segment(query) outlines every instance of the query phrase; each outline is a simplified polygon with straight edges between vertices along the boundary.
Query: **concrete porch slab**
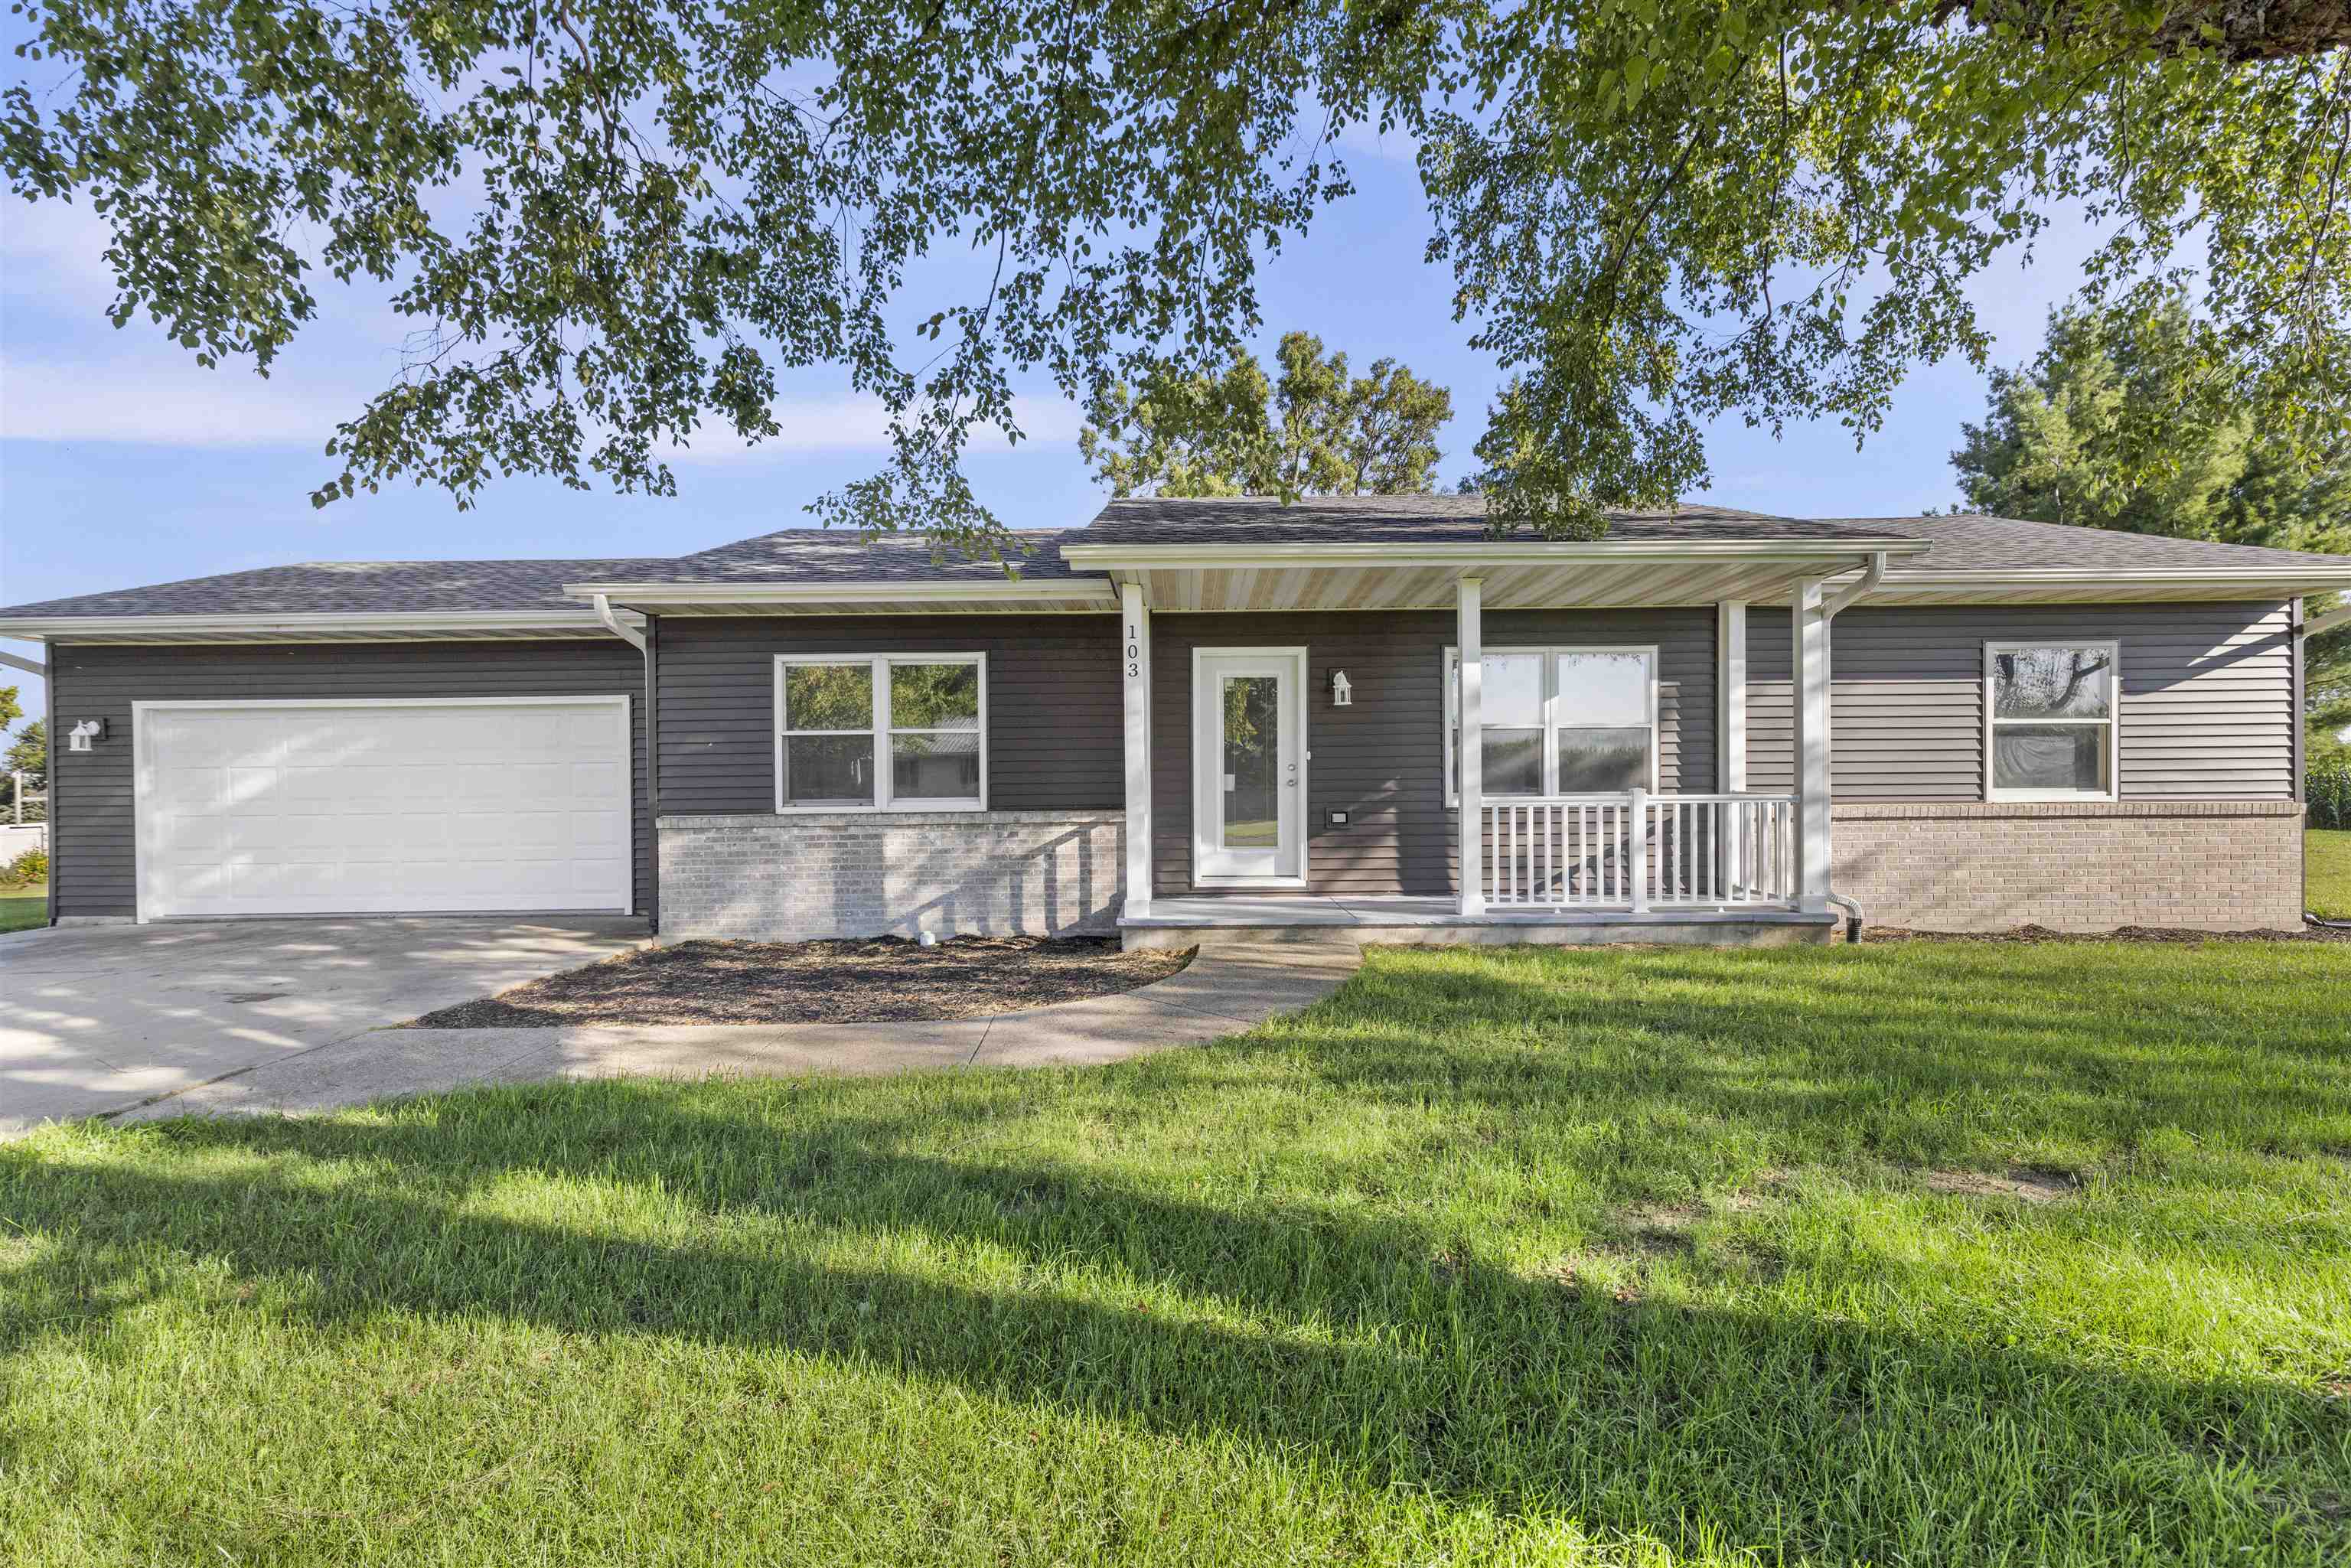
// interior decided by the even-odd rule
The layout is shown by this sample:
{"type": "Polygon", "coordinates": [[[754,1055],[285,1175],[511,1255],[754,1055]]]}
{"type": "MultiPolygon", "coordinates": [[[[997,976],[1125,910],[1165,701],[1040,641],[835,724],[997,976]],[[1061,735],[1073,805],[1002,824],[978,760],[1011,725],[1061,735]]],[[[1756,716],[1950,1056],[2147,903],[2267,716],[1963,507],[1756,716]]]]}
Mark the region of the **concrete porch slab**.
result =
{"type": "Polygon", "coordinates": [[[1154,899],[1149,915],[1121,918],[1122,945],[1128,949],[1202,946],[1231,941],[1298,946],[1331,942],[1582,945],[1604,943],[1652,943],[1670,945],[1769,946],[1829,940],[1840,917],[1771,908],[1672,911],[1636,916],[1624,911],[1500,910],[1476,916],[1463,916],[1451,898],[1421,896],[1342,897],[1300,894],[1291,895],[1194,896],[1154,899]]]}

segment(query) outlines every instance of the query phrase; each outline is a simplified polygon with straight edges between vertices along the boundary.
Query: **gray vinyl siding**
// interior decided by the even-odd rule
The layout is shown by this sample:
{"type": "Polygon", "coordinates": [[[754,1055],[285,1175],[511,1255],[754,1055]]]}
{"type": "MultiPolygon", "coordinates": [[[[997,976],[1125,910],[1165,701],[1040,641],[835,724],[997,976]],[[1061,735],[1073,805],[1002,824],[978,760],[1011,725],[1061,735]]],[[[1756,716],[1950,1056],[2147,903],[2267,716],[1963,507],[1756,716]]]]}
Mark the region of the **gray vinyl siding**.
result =
{"type": "MultiPolygon", "coordinates": [[[[1192,891],[1192,658],[1195,648],[1302,646],[1308,649],[1308,871],[1311,890],[1331,894],[1443,894],[1453,889],[1456,856],[1455,812],[1444,804],[1443,651],[1458,640],[1456,618],[1441,612],[1154,615],[1153,619],[1154,883],[1162,895],[1192,891]],[[1349,708],[1331,705],[1330,676],[1345,669],[1354,695],[1349,708]],[[1333,807],[1351,813],[1347,827],[1325,826],[1333,807]]],[[[1484,617],[1485,643],[1495,648],[1524,644],[1656,645],[1659,649],[1661,789],[1710,791],[1715,786],[1715,625],[1710,607],[1684,610],[1497,612],[1484,617]]]]}
{"type": "MultiPolygon", "coordinates": [[[[1983,644],[1994,641],[2114,641],[2122,666],[2120,794],[2125,799],[2291,799],[2296,795],[2293,640],[2289,608],[2282,603],[2116,606],[1855,608],[1836,618],[1833,636],[1832,777],[1835,798],[1854,801],[1981,800],[1984,797],[1983,644]]],[[[1759,792],[1792,789],[1789,612],[1750,612],[1749,782],[1759,792]]]]}
{"type": "Polygon", "coordinates": [[[53,910],[57,918],[131,916],[136,914],[133,703],[156,701],[472,697],[622,695],[631,699],[635,907],[652,915],[654,896],[645,746],[643,664],[636,650],[615,640],[350,644],[145,645],[54,644],[51,653],[53,707],[68,726],[92,717],[109,721],[110,737],[87,754],[53,747],[52,767],[62,786],[53,828],[53,910]]]}
{"type": "Polygon", "coordinates": [[[995,810],[1123,810],[1123,718],[1116,618],[1103,615],[941,615],[927,617],[729,618],[665,617],[661,621],[657,681],[661,810],[664,814],[766,813],[775,809],[773,661],[779,653],[979,652],[987,653],[988,805],[995,810]]]}

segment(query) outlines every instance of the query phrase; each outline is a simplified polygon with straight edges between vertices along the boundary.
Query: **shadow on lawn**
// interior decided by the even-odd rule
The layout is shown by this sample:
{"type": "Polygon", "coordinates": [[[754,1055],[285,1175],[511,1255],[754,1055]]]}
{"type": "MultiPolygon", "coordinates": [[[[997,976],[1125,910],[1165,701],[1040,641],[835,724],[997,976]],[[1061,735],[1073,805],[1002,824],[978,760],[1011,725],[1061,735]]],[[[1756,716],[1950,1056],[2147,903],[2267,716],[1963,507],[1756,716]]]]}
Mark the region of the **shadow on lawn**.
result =
{"type": "MultiPolygon", "coordinates": [[[[2194,1014],[2121,988],[1993,967],[1978,950],[1909,958],[1898,967],[1855,962],[1839,949],[1810,956],[1797,1016],[1769,988],[1791,982],[1787,954],[1712,954],[1705,963],[1663,949],[1592,985],[1557,954],[1530,947],[1475,970],[1405,965],[1362,977],[1358,1016],[1377,1016],[1382,988],[1395,1000],[1416,1050],[1403,1052],[1395,1037],[1334,1041],[1313,1054],[1316,1073],[1332,1085],[1419,1106],[1443,1101],[1522,1112],[1531,1095],[1588,1104],[1594,1114],[1621,1120],[1628,1107],[1725,1116],[1768,1139],[1815,1140],[1827,1128],[1849,1134],[1847,1145],[1905,1160],[1980,1162],[1985,1145],[2046,1137],[2124,1147],[2148,1133],[2173,1129],[2272,1155],[2340,1155],[2351,1146],[2351,1042],[2342,994],[2314,984],[2289,997],[2241,989],[2230,1006],[2194,1014]]],[[[1713,1167],[1711,1145],[1692,1145],[1693,1169],[1713,1167]]]]}
{"type": "MultiPolygon", "coordinates": [[[[1718,1538],[1827,1559],[2015,1559],[2057,1537],[2085,1553],[2201,1541],[2233,1514],[2240,1531],[2273,1523],[2220,1474],[2233,1464],[2320,1475],[2341,1413],[2274,1385],[2187,1382],[2080,1364],[1967,1338],[1898,1333],[1806,1313],[1620,1302],[1590,1290],[1495,1270],[1413,1223],[1237,1210],[1143,1193],[1050,1166],[941,1159],[920,1146],[941,1115],[1016,1118],[1029,1108],[972,1083],[929,1096],[921,1120],[855,1115],[852,1089],[814,1134],[795,1134],[758,1113],[766,1089],[621,1082],[498,1091],[394,1121],[187,1121],[141,1130],[177,1155],[251,1154],[277,1162],[259,1177],[167,1175],[105,1162],[51,1169],[21,1155],[0,1166],[8,1218],[57,1241],[8,1274],[17,1322],[5,1348],[133,1306],[150,1248],[291,1283],[299,1313],[326,1327],[395,1313],[503,1317],[580,1336],[659,1335],[714,1346],[782,1349],[957,1384],[1011,1400],[1084,1409],[1165,1434],[1228,1433],[1271,1453],[1307,1455],[1385,1484],[1515,1510],[1568,1510],[1596,1528],[1650,1534],[1684,1552],[1718,1538]],[[520,1173],[641,1188],[710,1220],[689,1244],[654,1244],[468,1209],[468,1199],[520,1173]],[[996,1252],[1057,1277],[1048,1288],[987,1289],[817,1260],[821,1246],[924,1235],[959,1253],[996,1252]],[[1218,1323],[1140,1299],[1155,1285],[1249,1319],[1218,1323]]],[[[2288,1511],[2275,1528],[2315,1556],[2320,1527],[2288,1511]]],[[[1863,1260],[1894,1290],[1903,1265],[1863,1260]]]]}

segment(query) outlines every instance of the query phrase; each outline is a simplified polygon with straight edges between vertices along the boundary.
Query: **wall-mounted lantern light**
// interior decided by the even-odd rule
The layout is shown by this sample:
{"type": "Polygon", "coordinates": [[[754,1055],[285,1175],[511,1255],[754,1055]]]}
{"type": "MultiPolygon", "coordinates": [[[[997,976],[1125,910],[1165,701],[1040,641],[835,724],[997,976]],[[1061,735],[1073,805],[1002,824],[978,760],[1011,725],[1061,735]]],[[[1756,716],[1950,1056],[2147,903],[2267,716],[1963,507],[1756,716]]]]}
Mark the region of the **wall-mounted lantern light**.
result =
{"type": "Polygon", "coordinates": [[[89,752],[93,750],[93,742],[106,738],[108,721],[102,718],[82,720],[75,724],[68,733],[68,750],[75,752],[89,752]]]}
{"type": "Polygon", "coordinates": [[[1344,670],[1333,670],[1331,679],[1332,702],[1334,706],[1352,706],[1352,685],[1344,670]]]}

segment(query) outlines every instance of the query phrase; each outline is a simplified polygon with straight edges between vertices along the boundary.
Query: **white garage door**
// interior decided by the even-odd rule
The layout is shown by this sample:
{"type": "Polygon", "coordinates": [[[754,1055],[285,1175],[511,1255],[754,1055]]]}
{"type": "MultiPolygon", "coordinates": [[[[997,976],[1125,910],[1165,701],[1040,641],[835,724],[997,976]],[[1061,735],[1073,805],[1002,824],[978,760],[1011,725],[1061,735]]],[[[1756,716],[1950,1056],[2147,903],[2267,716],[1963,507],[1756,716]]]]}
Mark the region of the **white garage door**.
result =
{"type": "Polygon", "coordinates": [[[630,910],[632,902],[629,718],[625,696],[569,698],[136,705],[138,845],[141,918],[302,914],[630,910]]]}

